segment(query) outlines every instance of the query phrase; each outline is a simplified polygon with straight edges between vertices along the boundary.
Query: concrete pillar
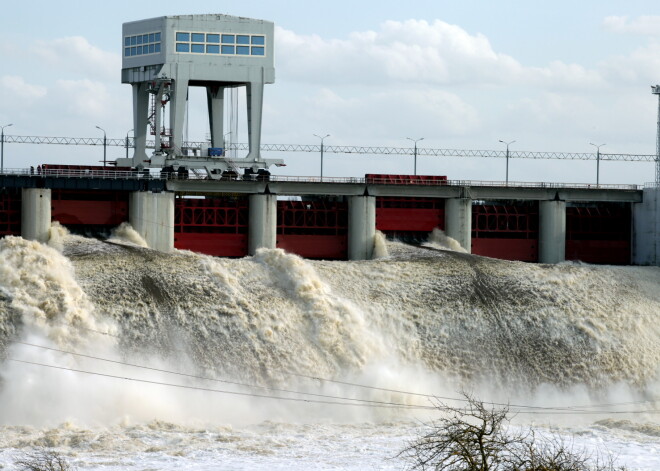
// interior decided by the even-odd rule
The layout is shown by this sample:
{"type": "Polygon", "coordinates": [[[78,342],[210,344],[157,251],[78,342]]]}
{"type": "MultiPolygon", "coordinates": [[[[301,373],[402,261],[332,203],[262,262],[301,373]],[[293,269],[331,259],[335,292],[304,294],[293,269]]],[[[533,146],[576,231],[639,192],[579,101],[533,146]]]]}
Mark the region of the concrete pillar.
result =
{"type": "Polygon", "coordinates": [[[253,194],[249,196],[249,216],[248,239],[248,251],[249,255],[254,255],[259,248],[265,248],[272,249],[276,247],[277,211],[277,199],[276,195],[264,194],[253,194]]]}
{"type": "Polygon", "coordinates": [[[539,204],[539,262],[544,263],[558,263],[565,260],[566,233],[566,203],[563,201],[541,201],[539,204]]]}
{"type": "Polygon", "coordinates": [[[24,188],[22,191],[21,228],[21,235],[24,239],[37,241],[43,243],[48,242],[51,223],[51,189],[42,189],[24,188]]]}
{"type": "Polygon", "coordinates": [[[633,210],[633,263],[637,265],[651,265],[660,266],[660,188],[645,188],[643,191],[643,201],[634,205],[633,210]]]}
{"type": "Polygon", "coordinates": [[[348,196],[348,260],[368,260],[372,258],[374,247],[376,228],[376,220],[375,216],[376,206],[376,198],[371,196],[348,196]]]}
{"type": "Polygon", "coordinates": [[[134,145],[133,166],[136,167],[144,164],[144,160],[147,160],[146,149],[147,130],[149,111],[149,95],[146,82],[136,83],[132,84],[133,95],[134,145]]]}
{"type": "Polygon", "coordinates": [[[452,198],[445,201],[445,234],[454,239],[469,253],[471,253],[472,211],[472,200],[469,198],[452,198]]]}
{"type": "Polygon", "coordinates": [[[249,148],[249,153],[245,160],[255,162],[261,160],[260,151],[262,116],[263,100],[264,82],[261,81],[247,83],[246,97],[247,101],[247,117],[249,148]]]}
{"type": "Polygon", "coordinates": [[[216,85],[206,86],[207,96],[207,102],[209,119],[211,134],[211,147],[218,148],[225,148],[223,123],[224,105],[224,95],[225,87],[216,85]]]}
{"type": "Polygon", "coordinates": [[[169,252],[173,250],[174,246],[174,193],[163,192],[159,193],[145,192],[132,192],[129,198],[129,221],[131,225],[145,240],[150,248],[164,252],[169,252]]]}
{"type": "Polygon", "coordinates": [[[184,71],[183,67],[177,67],[177,78],[173,81],[172,90],[173,92],[170,101],[170,125],[172,129],[172,141],[173,151],[179,155],[183,146],[183,139],[184,121],[186,114],[186,107],[188,99],[188,86],[189,84],[188,73],[184,71]]]}

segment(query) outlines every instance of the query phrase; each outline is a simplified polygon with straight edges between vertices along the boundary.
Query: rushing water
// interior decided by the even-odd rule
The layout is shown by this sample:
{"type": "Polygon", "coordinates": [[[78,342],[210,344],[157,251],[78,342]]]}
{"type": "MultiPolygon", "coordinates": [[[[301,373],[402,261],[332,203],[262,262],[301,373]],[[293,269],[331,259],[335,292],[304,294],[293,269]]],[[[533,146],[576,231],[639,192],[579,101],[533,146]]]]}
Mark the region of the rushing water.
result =
{"type": "Polygon", "coordinates": [[[262,250],[255,256],[237,260],[217,259],[187,252],[163,254],[149,250],[130,227],[122,227],[109,242],[83,238],[54,226],[49,246],[9,236],[0,240],[0,376],[0,464],[10,468],[15,458],[35,446],[54,447],[80,469],[401,469],[404,464],[391,457],[437,412],[428,409],[429,398],[407,392],[434,394],[452,405],[460,390],[473,391],[480,399],[512,403],[516,427],[532,424],[539,433],[557,433],[588,449],[614,451],[632,469],[660,469],[660,269],[651,267],[603,267],[578,264],[538,265],[500,261],[437,248],[449,242],[438,233],[427,248],[378,241],[377,259],[364,262],[307,261],[279,250],[262,250]],[[519,409],[520,404],[554,409],[519,409]]]}

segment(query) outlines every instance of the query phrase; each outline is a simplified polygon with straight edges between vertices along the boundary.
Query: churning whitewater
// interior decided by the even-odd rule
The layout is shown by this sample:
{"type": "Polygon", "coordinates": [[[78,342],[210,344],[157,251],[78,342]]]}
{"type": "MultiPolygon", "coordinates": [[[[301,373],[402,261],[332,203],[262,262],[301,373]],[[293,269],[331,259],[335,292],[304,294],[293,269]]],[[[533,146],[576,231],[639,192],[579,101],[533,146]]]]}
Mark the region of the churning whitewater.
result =
{"type": "Polygon", "coordinates": [[[550,408],[522,410],[516,420],[578,438],[587,447],[615,449],[632,469],[660,469],[660,427],[657,416],[660,375],[660,270],[655,267],[619,267],[576,264],[542,265],[503,261],[466,254],[438,233],[425,248],[377,240],[377,259],[363,262],[308,261],[280,250],[260,250],[255,256],[231,260],[178,251],[169,255],[152,251],[129,226],[121,226],[107,242],[71,235],[55,224],[48,246],[16,237],[0,238],[0,427],[0,465],[10,466],[18,452],[36,446],[55,446],[80,469],[217,469],[218,462],[231,469],[400,469],[403,464],[391,459],[419,427],[419,421],[435,416],[428,395],[456,399],[461,391],[472,391],[482,399],[550,408]]]}

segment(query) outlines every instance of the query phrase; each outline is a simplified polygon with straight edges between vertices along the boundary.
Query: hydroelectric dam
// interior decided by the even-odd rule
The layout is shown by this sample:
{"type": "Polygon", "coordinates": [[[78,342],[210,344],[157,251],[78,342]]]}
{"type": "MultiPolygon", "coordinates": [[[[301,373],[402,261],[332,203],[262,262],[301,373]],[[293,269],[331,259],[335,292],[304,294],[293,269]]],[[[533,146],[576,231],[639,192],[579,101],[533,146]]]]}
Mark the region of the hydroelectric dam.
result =
{"type": "MultiPolygon", "coordinates": [[[[268,169],[285,165],[282,159],[262,158],[261,136],[264,86],[275,82],[273,22],[219,14],[156,17],[122,24],[122,82],[131,86],[133,107],[132,157],[126,136],[126,157],[107,163],[105,153],[108,140],[103,128],[104,166],[88,166],[48,163],[31,169],[5,170],[4,165],[4,126],[1,133],[3,155],[0,165],[0,235],[20,235],[27,239],[47,241],[52,221],[84,234],[107,234],[114,227],[128,221],[153,249],[165,252],[184,249],[215,256],[239,257],[255,254],[258,248],[279,248],[312,259],[358,260],[371,259],[377,230],[389,237],[419,242],[437,229],[458,242],[465,252],[503,259],[547,263],[578,260],[588,263],[658,265],[660,258],[659,186],[642,188],[635,185],[599,185],[573,184],[543,183],[515,183],[508,180],[508,143],[507,147],[507,182],[457,181],[438,175],[416,175],[417,144],[415,140],[415,175],[368,174],[360,178],[323,178],[323,141],[321,137],[321,178],[275,176],[268,169]],[[205,88],[208,116],[208,141],[195,147],[183,139],[190,87],[205,88]],[[247,156],[229,155],[228,149],[238,149],[224,125],[228,98],[238,89],[244,89],[247,121],[247,156]]],[[[49,138],[47,143],[60,143],[57,138],[49,138]]]]}
{"type": "Polygon", "coordinates": [[[441,176],[368,174],[363,178],[334,178],[314,179],[274,176],[211,179],[173,173],[155,177],[140,172],[66,166],[44,165],[36,175],[26,171],[0,174],[0,235],[17,235],[45,243],[53,220],[74,231],[86,233],[106,233],[123,222],[129,222],[153,249],[168,252],[176,248],[217,256],[241,257],[254,254],[258,248],[280,248],[311,259],[359,260],[372,258],[376,230],[391,238],[422,241],[435,229],[442,230],[470,253],[509,260],[548,263],[576,260],[591,263],[658,265],[658,189],[627,185],[585,185],[546,183],[507,183],[453,181],[441,176]]]}

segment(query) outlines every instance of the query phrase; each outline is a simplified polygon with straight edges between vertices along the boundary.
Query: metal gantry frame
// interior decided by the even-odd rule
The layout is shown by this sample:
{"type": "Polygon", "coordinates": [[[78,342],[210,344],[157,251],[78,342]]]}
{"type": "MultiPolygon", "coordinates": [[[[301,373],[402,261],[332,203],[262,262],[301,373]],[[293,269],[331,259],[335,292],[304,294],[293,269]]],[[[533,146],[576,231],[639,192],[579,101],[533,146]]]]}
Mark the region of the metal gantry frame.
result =
{"type": "MultiPolygon", "coordinates": [[[[4,143],[39,144],[101,146],[105,143],[102,137],[94,137],[90,138],[4,135],[4,143]]],[[[417,156],[453,157],[464,158],[506,158],[507,154],[505,150],[482,150],[423,148],[417,147],[417,156]]],[[[323,146],[324,153],[378,155],[414,155],[414,147],[343,146],[323,146]]],[[[552,152],[526,151],[509,151],[509,158],[539,159],[554,160],[597,160],[597,153],[552,152]]],[[[600,153],[599,160],[616,161],[660,162],[657,157],[660,153],[660,138],[658,138],[658,153],[649,154],[600,153]]],[[[261,144],[260,151],[279,152],[302,152],[319,153],[322,145],[286,144],[261,144]]],[[[106,146],[126,147],[127,143],[127,137],[115,139],[106,139],[106,146]]],[[[185,147],[203,149],[210,146],[208,142],[193,141],[184,143],[185,147]]],[[[241,151],[246,151],[250,148],[247,143],[237,143],[227,147],[228,150],[241,151]]],[[[154,141],[149,141],[146,147],[153,147],[154,141]]],[[[133,146],[133,138],[128,140],[128,146],[133,146]]],[[[659,132],[660,130],[660,114],[659,116],[659,132]]]]}

